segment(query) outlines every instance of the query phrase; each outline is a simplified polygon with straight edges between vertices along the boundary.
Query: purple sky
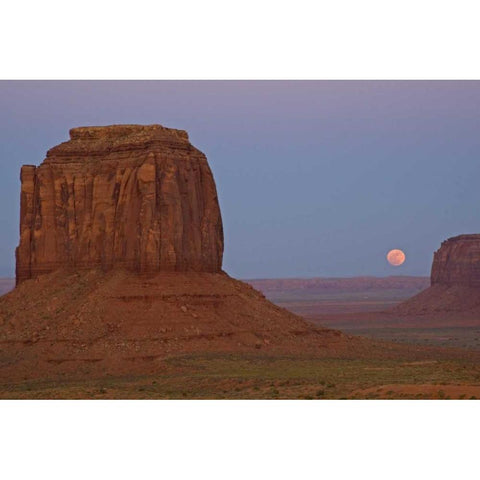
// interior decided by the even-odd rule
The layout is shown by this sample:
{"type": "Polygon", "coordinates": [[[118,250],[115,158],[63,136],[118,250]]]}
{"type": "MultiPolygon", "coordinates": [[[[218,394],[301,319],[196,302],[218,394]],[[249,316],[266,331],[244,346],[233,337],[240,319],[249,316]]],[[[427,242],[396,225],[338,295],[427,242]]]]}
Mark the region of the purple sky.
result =
{"type": "Polygon", "coordinates": [[[429,275],[433,251],[448,237],[463,233],[480,232],[480,82],[400,81],[145,81],[54,81],[46,82],[0,81],[0,276],[14,276],[14,249],[18,241],[19,193],[19,172],[21,164],[40,164],[49,148],[68,139],[69,127],[121,123],[159,124],[188,131],[193,144],[207,155],[217,183],[225,230],[225,270],[233,276],[245,278],[294,276],[429,275]],[[408,257],[404,265],[396,268],[389,266],[384,256],[392,248],[402,248],[408,257]]]}

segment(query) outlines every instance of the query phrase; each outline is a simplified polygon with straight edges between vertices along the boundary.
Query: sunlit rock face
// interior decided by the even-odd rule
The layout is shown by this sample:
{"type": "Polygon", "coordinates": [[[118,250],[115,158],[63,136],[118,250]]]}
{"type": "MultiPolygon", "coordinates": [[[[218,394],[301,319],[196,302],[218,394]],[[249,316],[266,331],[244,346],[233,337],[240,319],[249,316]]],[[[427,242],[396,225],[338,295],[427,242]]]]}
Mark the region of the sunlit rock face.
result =
{"type": "Polygon", "coordinates": [[[70,140],[49,150],[46,158],[40,166],[23,166],[21,172],[21,198],[20,243],[16,253],[17,284],[27,279],[62,268],[88,269],[97,268],[108,270],[118,267],[138,272],[179,271],[216,272],[221,270],[223,251],[223,230],[215,183],[205,155],[192,146],[185,131],[166,128],[159,125],[115,125],[103,127],[81,127],[70,130],[70,140]]]}
{"type": "Polygon", "coordinates": [[[480,234],[470,234],[450,238],[442,243],[440,249],[435,252],[432,266],[431,277],[431,285],[459,286],[480,287],[480,234]]]}

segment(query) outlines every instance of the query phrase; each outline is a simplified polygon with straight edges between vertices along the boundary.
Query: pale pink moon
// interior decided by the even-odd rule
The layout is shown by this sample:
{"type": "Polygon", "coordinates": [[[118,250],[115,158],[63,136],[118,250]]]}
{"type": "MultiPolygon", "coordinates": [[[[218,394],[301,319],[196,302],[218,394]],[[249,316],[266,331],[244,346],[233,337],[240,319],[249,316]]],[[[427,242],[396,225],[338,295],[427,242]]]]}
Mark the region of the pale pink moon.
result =
{"type": "Polygon", "coordinates": [[[398,249],[394,249],[389,251],[387,255],[387,259],[390,264],[394,266],[399,266],[403,264],[405,260],[406,257],[403,251],[398,249]]]}

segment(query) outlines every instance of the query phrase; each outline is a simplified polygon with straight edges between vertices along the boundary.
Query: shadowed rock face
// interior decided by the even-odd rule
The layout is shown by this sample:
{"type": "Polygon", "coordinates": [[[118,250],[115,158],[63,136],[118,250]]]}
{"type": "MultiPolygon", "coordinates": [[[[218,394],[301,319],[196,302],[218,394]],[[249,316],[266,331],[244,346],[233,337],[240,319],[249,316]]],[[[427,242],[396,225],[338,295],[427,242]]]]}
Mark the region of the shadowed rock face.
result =
{"type": "Polygon", "coordinates": [[[431,274],[431,285],[457,286],[480,287],[480,234],[472,234],[453,237],[443,242],[439,250],[435,251],[431,274]]]}
{"type": "Polygon", "coordinates": [[[70,140],[49,150],[46,158],[40,166],[23,166],[21,172],[21,198],[20,243],[17,249],[17,283],[60,268],[101,268],[105,270],[120,267],[137,272],[178,271],[219,272],[222,266],[223,246],[223,230],[215,183],[205,155],[191,145],[185,131],[170,129],[157,125],[116,125],[104,127],[83,127],[70,130],[70,140]]]}

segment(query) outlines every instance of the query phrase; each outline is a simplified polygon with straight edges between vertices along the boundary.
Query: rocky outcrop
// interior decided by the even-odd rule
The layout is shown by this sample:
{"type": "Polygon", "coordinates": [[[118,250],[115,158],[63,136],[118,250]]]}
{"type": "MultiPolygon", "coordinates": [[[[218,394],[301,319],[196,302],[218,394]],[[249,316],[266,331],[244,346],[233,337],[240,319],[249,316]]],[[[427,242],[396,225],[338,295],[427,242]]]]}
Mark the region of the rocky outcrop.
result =
{"type": "Polygon", "coordinates": [[[104,127],[81,127],[70,130],[70,140],[51,149],[40,166],[23,166],[21,172],[21,198],[20,243],[17,249],[17,283],[62,268],[86,269],[99,267],[105,271],[118,267],[137,272],[180,271],[217,272],[221,270],[223,251],[223,234],[221,217],[214,180],[204,154],[192,146],[185,131],[166,128],[159,125],[115,125],[104,127]]]}
{"type": "Polygon", "coordinates": [[[480,234],[470,234],[468,235],[462,235],[450,238],[442,243],[440,249],[435,252],[431,272],[431,285],[480,287],[480,234]]]}
{"type": "Polygon", "coordinates": [[[440,248],[435,252],[430,277],[431,286],[417,295],[398,305],[391,312],[411,316],[420,315],[433,316],[437,320],[443,316],[450,319],[453,324],[457,324],[469,317],[477,321],[480,316],[480,234],[466,234],[450,238],[442,243],[440,248]]]}

